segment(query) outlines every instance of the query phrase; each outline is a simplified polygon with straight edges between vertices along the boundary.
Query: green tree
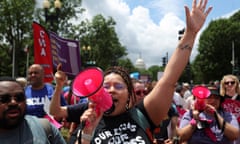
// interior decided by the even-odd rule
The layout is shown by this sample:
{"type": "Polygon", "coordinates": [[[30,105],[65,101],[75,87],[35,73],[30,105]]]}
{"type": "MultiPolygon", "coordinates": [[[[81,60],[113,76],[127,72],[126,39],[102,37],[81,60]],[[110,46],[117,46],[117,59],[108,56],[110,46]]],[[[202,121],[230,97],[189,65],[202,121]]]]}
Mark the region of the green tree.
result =
{"type": "Polygon", "coordinates": [[[149,66],[148,70],[152,80],[155,81],[157,81],[157,76],[159,71],[160,73],[161,69],[159,66],[155,65],[150,67],[149,66]]]}
{"type": "Polygon", "coordinates": [[[195,83],[207,83],[211,80],[220,80],[223,75],[232,73],[232,66],[231,62],[232,58],[232,44],[234,41],[235,49],[235,58],[236,66],[239,67],[239,59],[240,49],[239,51],[240,43],[239,41],[240,37],[240,28],[239,15],[240,11],[234,15],[229,19],[221,19],[213,21],[209,24],[209,26],[205,29],[200,38],[198,52],[199,50],[199,54],[194,61],[192,65],[192,69],[194,74],[194,79],[195,83]]]}
{"type": "Polygon", "coordinates": [[[1,52],[0,57],[1,61],[0,65],[1,69],[1,75],[11,75],[12,67],[14,62],[15,63],[14,68],[15,70],[13,76],[25,75],[25,69],[26,71],[25,62],[26,54],[23,50],[31,36],[31,26],[33,18],[34,9],[35,3],[35,1],[29,0],[20,1],[10,0],[2,0],[0,3],[0,11],[1,15],[0,20],[1,25],[0,26],[0,41],[1,39],[0,48],[1,52]],[[14,61],[12,57],[15,53],[15,59],[14,61]]]}
{"type": "Polygon", "coordinates": [[[178,81],[180,83],[186,82],[191,83],[192,83],[193,78],[192,74],[193,76],[192,71],[192,67],[190,61],[185,68],[183,72],[178,81]]]}
{"type": "MultiPolygon", "coordinates": [[[[112,65],[118,65],[118,60],[122,57],[126,55],[127,55],[125,47],[121,45],[115,31],[115,24],[116,24],[113,18],[109,17],[109,19],[105,19],[102,15],[96,15],[91,22],[87,20],[82,22],[81,25],[82,29],[80,29],[80,42],[81,46],[91,46],[91,59],[93,59],[96,61],[96,65],[104,69],[112,65]]],[[[83,56],[84,58],[84,55],[80,55],[83,56]]]]}
{"type": "Polygon", "coordinates": [[[137,70],[134,66],[129,58],[125,58],[127,59],[119,59],[118,64],[118,65],[123,67],[127,69],[130,73],[136,71],[137,70]]]}

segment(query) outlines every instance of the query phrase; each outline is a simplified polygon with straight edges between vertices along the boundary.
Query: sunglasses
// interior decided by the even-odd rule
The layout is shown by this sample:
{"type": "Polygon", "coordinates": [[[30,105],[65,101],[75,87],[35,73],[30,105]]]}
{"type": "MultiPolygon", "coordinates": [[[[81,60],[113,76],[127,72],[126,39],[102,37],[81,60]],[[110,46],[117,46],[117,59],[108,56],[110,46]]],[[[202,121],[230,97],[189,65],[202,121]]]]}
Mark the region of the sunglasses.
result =
{"type": "Polygon", "coordinates": [[[124,84],[120,83],[116,83],[112,84],[112,85],[108,83],[104,83],[103,86],[105,89],[110,89],[113,85],[114,89],[119,90],[121,90],[125,88],[126,86],[124,84]]]}
{"type": "Polygon", "coordinates": [[[25,101],[25,94],[23,93],[18,93],[13,96],[9,94],[6,94],[0,95],[0,103],[10,103],[12,99],[12,98],[17,102],[21,102],[25,101]]]}
{"type": "Polygon", "coordinates": [[[146,95],[149,93],[145,90],[139,90],[135,91],[135,94],[138,95],[143,95],[141,94],[146,95]]]}
{"type": "Polygon", "coordinates": [[[225,85],[230,85],[228,84],[234,85],[235,83],[235,81],[227,81],[229,82],[224,82],[225,85]]]}

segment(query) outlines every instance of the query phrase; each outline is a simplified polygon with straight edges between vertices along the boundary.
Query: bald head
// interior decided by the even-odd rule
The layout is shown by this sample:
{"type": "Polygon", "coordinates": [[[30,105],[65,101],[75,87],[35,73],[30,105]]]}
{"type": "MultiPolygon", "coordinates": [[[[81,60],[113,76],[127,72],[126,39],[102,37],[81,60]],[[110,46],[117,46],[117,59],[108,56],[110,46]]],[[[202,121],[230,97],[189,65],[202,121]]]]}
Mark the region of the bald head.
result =
{"type": "Polygon", "coordinates": [[[30,84],[31,84],[33,89],[39,89],[43,88],[44,84],[44,70],[42,66],[38,64],[34,64],[30,66],[28,70],[28,79],[30,84]]]}

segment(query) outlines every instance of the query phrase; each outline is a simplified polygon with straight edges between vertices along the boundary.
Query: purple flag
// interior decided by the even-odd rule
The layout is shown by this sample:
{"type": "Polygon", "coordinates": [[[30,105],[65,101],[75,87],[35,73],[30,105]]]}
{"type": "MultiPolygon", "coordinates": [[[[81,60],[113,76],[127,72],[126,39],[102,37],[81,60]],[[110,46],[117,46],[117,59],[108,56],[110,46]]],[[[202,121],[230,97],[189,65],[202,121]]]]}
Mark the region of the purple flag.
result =
{"type": "Polygon", "coordinates": [[[53,66],[56,70],[57,65],[60,63],[62,64],[62,69],[67,75],[71,76],[75,76],[80,72],[81,66],[80,51],[79,46],[79,42],[74,40],[65,39],[58,36],[53,32],[49,32],[51,46],[52,54],[53,66]]]}

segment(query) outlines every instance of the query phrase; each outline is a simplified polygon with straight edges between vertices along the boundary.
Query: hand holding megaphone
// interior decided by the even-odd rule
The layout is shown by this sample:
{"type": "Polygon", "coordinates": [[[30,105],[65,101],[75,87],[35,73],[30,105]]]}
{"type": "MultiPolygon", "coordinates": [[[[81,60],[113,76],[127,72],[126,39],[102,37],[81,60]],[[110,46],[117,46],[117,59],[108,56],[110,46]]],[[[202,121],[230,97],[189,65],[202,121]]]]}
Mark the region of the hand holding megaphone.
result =
{"type": "Polygon", "coordinates": [[[199,110],[200,112],[204,110],[206,105],[205,103],[205,99],[209,96],[210,96],[210,91],[207,87],[203,86],[195,86],[192,90],[193,97],[194,95],[196,98],[196,100],[194,104],[194,109],[199,110]]]}
{"type": "Polygon", "coordinates": [[[96,112],[96,104],[91,102],[90,102],[87,110],[84,112],[80,118],[80,121],[82,125],[82,128],[84,128],[84,133],[91,134],[92,134],[92,133],[98,124],[103,115],[103,111],[102,111],[97,110],[96,112]]]}

